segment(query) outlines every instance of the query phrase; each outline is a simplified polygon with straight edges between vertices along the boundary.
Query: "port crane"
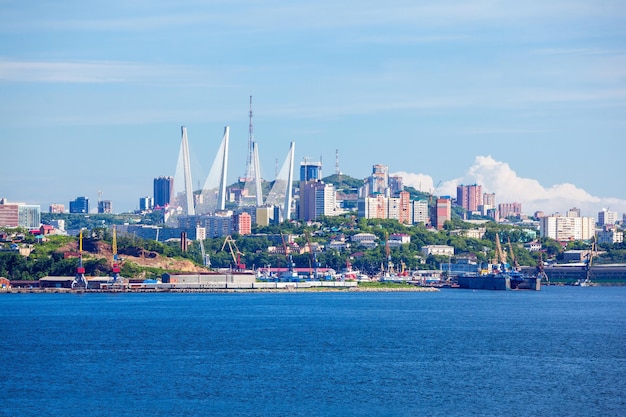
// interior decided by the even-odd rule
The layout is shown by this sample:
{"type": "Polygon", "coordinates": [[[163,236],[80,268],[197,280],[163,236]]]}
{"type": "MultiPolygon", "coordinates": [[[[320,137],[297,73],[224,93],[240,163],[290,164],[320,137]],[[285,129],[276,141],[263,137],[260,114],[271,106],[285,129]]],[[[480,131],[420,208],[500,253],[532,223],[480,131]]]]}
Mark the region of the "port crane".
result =
{"type": "Polygon", "coordinates": [[[119,265],[119,261],[117,248],[116,231],[116,227],[113,225],[112,244],[113,261],[112,268],[112,279],[109,284],[113,285],[118,284],[120,280],[120,275],[121,269],[119,265]]]}
{"type": "Polygon", "coordinates": [[[308,248],[309,248],[310,260],[310,268],[312,267],[313,268],[312,272],[310,269],[310,276],[313,279],[317,279],[320,263],[318,262],[316,253],[313,249],[310,241],[310,237],[308,231],[305,231],[305,235],[308,248]]]}
{"type": "Polygon", "coordinates": [[[510,237],[507,237],[508,241],[508,245],[510,253],[510,255],[513,265],[513,267],[515,271],[519,271],[520,269],[519,265],[515,256],[511,242],[510,237]]]}
{"type": "Polygon", "coordinates": [[[495,238],[495,256],[496,258],[494,264],[499,264],[499,269],[500,267],[501,272],[505,272],[507,268],[507,258],[501,246],[499,234],[496,231],[495,238]]]}
{"type": "Polygon", "coordinates": [[[591,268],[594,256],[595,256],[597,251],[595,234],[592,243],[591,249],[586,256],[584,268],[585,275],[584,279],[578,281],[576,284],[580,286],[589,286],[591,279],[591,268]]]}
{"type": "Polygon", "coordinates": [[[87,289],[87,282],[84,273],[85,273],[85,269],[83,265],[82,252],[82,240],[83,242],[82,235],[82,228],[79,233],[79,261],[74,280],[72,281],[71,288],[76,289],[82,290],[87,289]]]}
{"type": "Polygon", "coordinates": [[[549,278],[545,271],[544,266],[542,253],[543,252],[539,251],[539,260],[536,269],[536,273],[539,279],[544,280],[548,283],[549,283],[549,278]]]}
{"type": "Polygon", "coordinates": [[[203,241],[203,239],[200,239],[199,242],[200,242],[200,246],[203,264],[205,267],[210,268],[211,263],[210,260],[210,256],[206,253],[203,241]]]}
{"type": "Polygon", "coordinates": [[[237,270],[241,270],[245,269],[246,265],[242,263],[240,256],[243,254],[239,250],[234,239],[233,239],[231,235],[227,235],[221,248],[222,252],[228,244],[229,250],[234,263],[237,270]]]}
{"type": "Polygon", "coordinates": [[[290,271],[284,275],[287,276],[291,279],[293,278],[297,278],[297,274],[295,271],[295,263],[293,262],[293,258],[286,243],[284,236],[281,231],[281,236],[284,252],[285,250],[285,255],[288,262],[288,271],[290,271]]]}

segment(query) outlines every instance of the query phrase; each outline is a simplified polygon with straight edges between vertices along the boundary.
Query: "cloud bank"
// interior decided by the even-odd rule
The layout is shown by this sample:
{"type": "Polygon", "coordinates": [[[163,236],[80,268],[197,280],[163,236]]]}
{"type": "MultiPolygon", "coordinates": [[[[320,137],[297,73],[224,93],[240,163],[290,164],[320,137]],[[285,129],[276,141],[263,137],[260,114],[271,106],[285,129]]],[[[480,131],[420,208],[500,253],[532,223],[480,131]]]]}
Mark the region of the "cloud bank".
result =
{"type": "Polygon", "coordinates": [[[532,214],[537,211],[542,211],[547,214],[557,213],[564,213],[571,208],[576,207],[581,210],[582,215],[597,218],[597,213],[604,208],[609,208],[613,211],[617,211],[620,218],[626,211],[626,200],[615,198],[602,198],[594,196],[573,184],[567,183],[558,184],[551,187],[545,187],[538,180],[520,177],[506,162],[498,161],[490,156],[477,156],[473,164],[462,177],[445,181],[436,188],[430,175],[401,172],[397,172],[392,175],[403,176],[403,183],[424,192],[433,192],[437,195],[445,195],[456,196],[456,186],[463,184],[477,184],[482,186],[482,192],[496,193],[496,204],[517,202],[522,204],[522,211],[527,214],[532,214]]]}

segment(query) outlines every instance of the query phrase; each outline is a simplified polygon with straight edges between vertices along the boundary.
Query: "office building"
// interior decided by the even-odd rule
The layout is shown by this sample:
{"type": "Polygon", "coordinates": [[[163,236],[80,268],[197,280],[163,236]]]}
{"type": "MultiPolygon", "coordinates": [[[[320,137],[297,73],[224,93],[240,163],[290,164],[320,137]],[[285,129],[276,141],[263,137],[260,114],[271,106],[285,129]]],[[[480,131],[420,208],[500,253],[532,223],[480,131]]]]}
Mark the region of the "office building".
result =
{"type": "Polygon", "coordinates": [[[153,201],[154,201],[152,197],[146,196],[147,197],[143,197],[139,198],[139,211],[143,212],[152,210],[153,206],[154,206],[153,201]]]}
{"type": "Polygon", "coordinates": [[[35,205],[20,204],[18,207],[18,222],[19,226],[29,229],[36,229],[40,228],[41,224],[41,210],[39,205],[35,205]]]}
{"type": "Polygon", "coordinates": [[[72,213],[77,213],[88,214],[89,212],[89,200],[88,198],[83,196],[84,197],[78,197],[74,200],[69,202],[69,212],[72,213]]]}
{"type": "Polygon", "coordinates": [[[22,203],[10,203],[4,199],[0,199],[0,227],[22,227],[28,229],[38,229],[41,224],[41,219],[40,206],[36,205],[29,205],[22,203]]]}
{"type": "Polygon", "coordinates": [[[300,183],[300,199],[299,218],[303,220],[314,220],[321,216],[332,216],[337,214],[336,196],[335,189],[333,184],[327,184],[322,181],[309,181],[300,183]]]}
{"type": "Polygon", "coordinates": [[[155,208],[162,208],[168,206],[172,203],[173,199],[174,187],[174,177],[168,176],[162,176],[154,179],[153,186],[153,195],[154,199],[153,203],[155,208]]]}
{"type": "Polygon", "coordinates": [[[314,181],[322,179],[322,162],[311,162],[306,160],[300,164],[300,181],[314,181]]]}

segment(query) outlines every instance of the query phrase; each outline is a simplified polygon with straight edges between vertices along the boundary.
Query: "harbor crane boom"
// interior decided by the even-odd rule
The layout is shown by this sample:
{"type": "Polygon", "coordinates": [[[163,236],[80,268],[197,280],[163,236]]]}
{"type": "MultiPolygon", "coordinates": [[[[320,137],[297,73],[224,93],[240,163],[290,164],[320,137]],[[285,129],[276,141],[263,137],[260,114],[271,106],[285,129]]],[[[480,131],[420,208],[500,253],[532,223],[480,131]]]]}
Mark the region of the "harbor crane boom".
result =
{"type": "Polygon", "coordinates": [[[241,270],[245,269],[245,264],[242,264],[240,260],[240,255],[242,255],[237,246],[235,241],[230,234],[226,237],[222,246],[222,252],[228,244],[231,256],[235,265],[237,269],[241,270]]]}

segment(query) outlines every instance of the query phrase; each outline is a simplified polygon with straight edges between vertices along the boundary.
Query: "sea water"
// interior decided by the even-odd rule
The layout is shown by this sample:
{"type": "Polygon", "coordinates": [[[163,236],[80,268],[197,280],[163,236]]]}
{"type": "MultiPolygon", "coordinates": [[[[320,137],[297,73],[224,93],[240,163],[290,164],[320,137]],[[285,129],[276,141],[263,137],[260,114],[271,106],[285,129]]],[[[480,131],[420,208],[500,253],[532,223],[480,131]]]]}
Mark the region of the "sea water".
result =
{"type": "Polygon", "coordinates": [[[0,416],[484,416],[626,416],[626,288],[581,287],[545,287],[540,291],[477,291],[450,289],[432,293],[384,293],[342,292],[338,293],[64,294],[0,294],[0,416]]]}

